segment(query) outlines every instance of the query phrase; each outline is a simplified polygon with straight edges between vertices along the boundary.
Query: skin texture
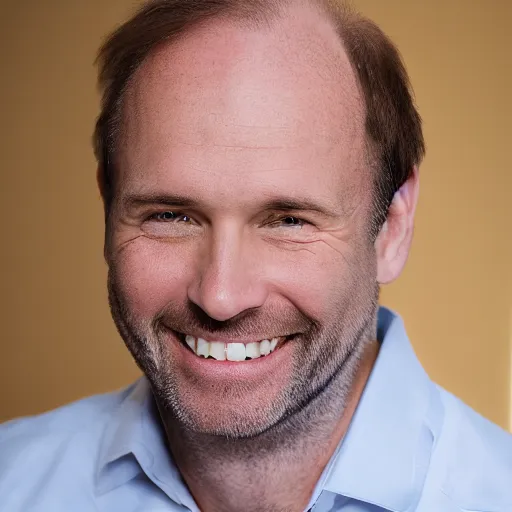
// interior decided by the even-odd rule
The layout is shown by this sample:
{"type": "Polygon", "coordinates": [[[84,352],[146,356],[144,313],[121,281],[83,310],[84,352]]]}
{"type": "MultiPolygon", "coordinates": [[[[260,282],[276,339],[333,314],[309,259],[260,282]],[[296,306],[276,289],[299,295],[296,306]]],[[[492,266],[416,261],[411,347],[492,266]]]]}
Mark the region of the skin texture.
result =
{"type": "Polygon", "coordinates": [[[363,106],[353,71],[334,31],[320,15],[306,7],[297,7],[274,26],[254,31],[229,20],[215,20],[196,28],[172,46],[164,46],[150,56],[136,72],[124,99],[122,133],[119,139],[114,199],[108,223],[106,254],[109,267],[109,294],[114,321],[135,359],[150,380],[176,463],[202,510],[303,510],[319,477],[346,429],[377,355],[376,316],[379,284],[397,278],[409,253],[418,188],[417,171],[395,196],[388,219],[375,243],[368,235],[373,197],[371,169],[367,166],[363,106]],[[291,334],[295,337],[266,359],[232,364],[200,360],[180,344],[175,331],[214,340],[251,341],[291,334]]]}

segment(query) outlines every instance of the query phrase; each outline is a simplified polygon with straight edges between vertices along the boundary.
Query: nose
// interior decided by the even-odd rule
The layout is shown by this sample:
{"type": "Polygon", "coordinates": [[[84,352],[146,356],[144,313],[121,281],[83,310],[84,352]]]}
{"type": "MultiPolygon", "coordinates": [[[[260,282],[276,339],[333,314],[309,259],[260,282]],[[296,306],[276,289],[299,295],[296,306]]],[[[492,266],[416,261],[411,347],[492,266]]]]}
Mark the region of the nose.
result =
{"type": "Polygon", "coordinates": [[[262,275],[255,252],[244,239],[242,234],[237,233],[235,229],[225,228],[222,233],[217,233],[211,240],[200,257],[195,277],[188,290],[188,298],[205,312],[209,317],[218,321],[224,321],[236,316],[244,311],[262,306],[268,295],[268,290],[262,275]]]}

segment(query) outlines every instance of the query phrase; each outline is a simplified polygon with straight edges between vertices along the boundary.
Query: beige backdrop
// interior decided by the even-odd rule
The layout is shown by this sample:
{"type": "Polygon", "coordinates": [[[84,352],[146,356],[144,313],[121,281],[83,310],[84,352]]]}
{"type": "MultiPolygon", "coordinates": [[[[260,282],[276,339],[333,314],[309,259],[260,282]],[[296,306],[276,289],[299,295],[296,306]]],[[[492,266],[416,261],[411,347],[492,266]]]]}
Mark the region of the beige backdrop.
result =
{"type": "MultiPolygon", "coordinates": [[[[129,0],[1,0],[0,33],[0,91],[2,120],[0,138],[0,186],[2,292],[1,297],[0,420],[40,412],[86,395],[105,391],[125,385],[139,375],[110,321],[105,292],[106,269],[102,259],[102,210],[95,184],[95,165],[89,142],[97,108],[93,57],[102,37],[129,13],[136,3],[129,0]]],[[[402,313],[418,355],[433,378],[495,422],[508,426],[512,319],[512,173],[509,159],[512,80],[510,66],[512,3],[506,0],[359,0],[355,5],[378,22],[400,46],[414,85],[425,128],[429,154],[421,170],[422,186],[414,247],[403,278],[383,291],[383,302],[402,313]]]]}

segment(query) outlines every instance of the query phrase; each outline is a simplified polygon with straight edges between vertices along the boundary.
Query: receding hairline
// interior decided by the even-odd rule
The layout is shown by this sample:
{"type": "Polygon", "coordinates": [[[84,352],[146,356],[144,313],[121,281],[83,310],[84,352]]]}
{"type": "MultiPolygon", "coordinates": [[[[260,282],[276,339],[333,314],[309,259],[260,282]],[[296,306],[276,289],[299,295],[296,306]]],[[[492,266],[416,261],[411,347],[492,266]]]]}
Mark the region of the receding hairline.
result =
{"type": "MultiPolygon", "coordinates": [[[[223,1],[211,0],[207,2],[197,2],[209,4],[213,7],[220,6],[219,11],[204,14],[175,33],[152,44],[148,50],[138,59],[126,78],[117,98],[113,109],[112,116],[114,124],[111,128],[111,138],[107,147],[100,151],[95,140],[95,151],[99,162],[105,157],[105,149],[111,157],[115,151],[120,129],[120,123],[122,112],[125,107],[125,96],[139,69],[149,58],[165,48],[192,37],[197,32],[218,20],[233,22],[248,30],[275,29],[278,23],[283,20],[294,8],[301,7],[308,8],[316,12],[330,24],[336,36],[339,47],[347,56],[349,64],[352,66],[342,38],[336,32],[340,18],[344,20],[341,25],[358,15],[346,0],[231,0],[223,1]]],[[[112,40],[111,36],[99,50],[95,63],[99,68],[98,83],[100,90],[105,91],[113,80],[107,73],[111,60],[109,56],[112,51],[108,43],[112,40]]],[[[354,73],[355,84],[359,91],[359,82],[354,73]]],[[[112,159],[107,157],[107,164],[113,165],[112,159]]],[[[148,2],[147,7],[152,4],[157,2],[148,2]]],[[[191,4],[195,4],[195,0],[190,0],[191,4]]]]}
{"type": "MultiPolygon", "coordinates": [[[[122,96],[122,100],[130,98],[135,83],[144,91],[148,70],[151,74],[156,70],[157,80],[161,81],[160,72],[165,67],[165,73],[178,73],[188,63],[180,61],[176,64],[174,52],[179,53],[183,50],[186,55],[190,51],[187,47],[188,42],[196,38],[200,39],[211,35],[215,38],[225,30],[225,26],[235,27],[235,32],[271,32],[278,35],[283,26],[290,20],[289,11],[284,10],[279,15],[275,15],[271,22],[263,24],[259,23],[244,23],[245,19],[236,18],[232,16],[219,16],[200,21],[178,35],[170,41],[163,41],[154,47],[145,57],[133,72],[127,81],[122,96]]],[[[312,37],[308,45],[313,49],[312,54],[316,70],[317,58],[321,59],[329,73],[330,80],[336,80],[336,86],[341,85],[340,77],[346,77],[346,83],[342,92],[357,109],[354,114],[360,116],[360,120],[364,122],[364,100],[361,93],[357,77],[345,47],[331,21],[317,9],[318,19],[313,21],[325,22],[325,26],[331,30],[331,34],[326,34],[321,26],[317,32],[320,37],[312,37]]],[[[285,2],[290,11],[300,3],[309,10],[312,3],[306,0],[293,4],[289,0],[285,2]]],[[[282,33],[290,36],[292,40],[298,32],[294,33],[287,28],[282,33]]],[[[121,101],[120,114],[127,105],[121,101]]],[[[275,44],[271,49],[278,48],[275,44]]],[[[297,52],[298,56],[303,52],[297,52]]]]}

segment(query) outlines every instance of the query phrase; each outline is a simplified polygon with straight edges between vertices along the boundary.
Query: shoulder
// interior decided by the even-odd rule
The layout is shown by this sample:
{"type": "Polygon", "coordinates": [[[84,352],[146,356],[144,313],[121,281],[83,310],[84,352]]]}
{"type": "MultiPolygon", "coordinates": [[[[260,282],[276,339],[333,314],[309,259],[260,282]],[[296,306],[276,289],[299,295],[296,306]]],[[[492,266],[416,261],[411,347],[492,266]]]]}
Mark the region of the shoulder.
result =
{"type": "Polygon", "coordinates": [[[55,444],[64,445],[72,440],[85,434],[95,432],[98,426],[108,420],[111,414],[129,392],[129,387],[123,391],[93,396],[74,402],[40,415],[20,418],[12,420],[0,425],[0,444],[3,457],[0,461],[0,472],[5,466],[11,453],[18,460],[21,453],[39,449],[44,450],[48,449],[49,444],[55,448],[55,444]]]}
{"type": "Polygon", "coordinates": [[[440,481],[441,491],[455,504],[464,510],[502,512],[512,511],[512,435],[483,417],[450,393],[440,389],[440,394],[445,413],[442,431],[436,443],[433,456],[433,465],[440,468],[440,481]]]}
{"type": "Polygon", "coordinates": [[[26,501],[32,495],[38,494],[39,501],[42,488],[49,494],[52,487],[51,482],[56,481],[62,488],[79,485],[83,487],[94,478],[97,458],[104,432],[108,421],[130,391],[131,387],[123,391],[90,397],[37,416],[16,419],[0,425],[0,502],[4,504],[9,503],[9,511],[28,510],[32,508],[26,501]]]}

